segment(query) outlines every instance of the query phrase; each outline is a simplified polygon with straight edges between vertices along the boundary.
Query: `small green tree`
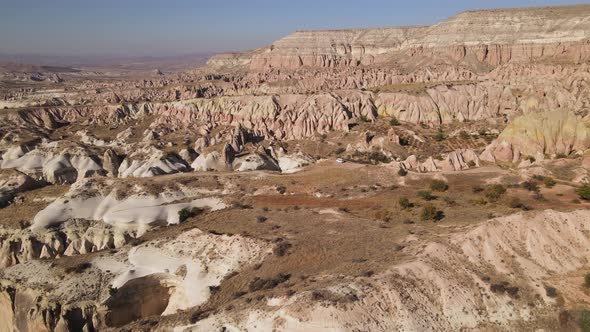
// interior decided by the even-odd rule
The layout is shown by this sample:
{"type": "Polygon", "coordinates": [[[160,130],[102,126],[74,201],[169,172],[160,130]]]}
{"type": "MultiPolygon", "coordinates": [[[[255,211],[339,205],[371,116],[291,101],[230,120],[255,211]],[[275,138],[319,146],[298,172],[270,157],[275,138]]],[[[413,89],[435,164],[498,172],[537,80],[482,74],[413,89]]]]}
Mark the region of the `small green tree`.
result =
{"type": "Polygon", "coordinates": [[[179,222],[183,222],[187,220],[190,216],[190,213],[188,209],[185,208],[178,211],[179,218],[179,222]]]}
{"type": "Polygon", "coordinates": [[[581,199],[586,200],[590,200],[590,185],[586,184],[583,185],[575,190],[576,193],[581,199]]]}

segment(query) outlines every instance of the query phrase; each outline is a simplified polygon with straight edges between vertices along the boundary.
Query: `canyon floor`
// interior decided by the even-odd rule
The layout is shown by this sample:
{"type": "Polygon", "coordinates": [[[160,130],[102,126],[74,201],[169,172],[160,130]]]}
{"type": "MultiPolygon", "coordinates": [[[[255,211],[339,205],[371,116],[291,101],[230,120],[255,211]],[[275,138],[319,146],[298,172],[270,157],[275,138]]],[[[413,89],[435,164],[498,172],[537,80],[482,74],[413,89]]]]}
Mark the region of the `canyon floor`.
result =
{"type": "Polygon", "coordinates": [[[130,65],[66,66],[0,63],[0,331],[590,331],[590,5],[468,11],[430,26],[297,32],[257,50],[213,55],[205,65],[187,70],[192,58],[164,62],[159,70],[150,59],[130,65]]]}

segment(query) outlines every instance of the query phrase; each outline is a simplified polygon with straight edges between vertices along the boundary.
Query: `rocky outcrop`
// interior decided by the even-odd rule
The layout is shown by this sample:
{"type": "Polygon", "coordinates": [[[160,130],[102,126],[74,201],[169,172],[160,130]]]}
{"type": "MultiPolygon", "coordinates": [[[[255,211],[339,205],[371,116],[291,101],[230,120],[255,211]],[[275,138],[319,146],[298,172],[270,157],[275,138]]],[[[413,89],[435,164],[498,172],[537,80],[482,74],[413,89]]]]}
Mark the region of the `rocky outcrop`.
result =
{"type": "Polygon", "coordinates": [[[25,174],[15,170],[3,170],[0,174],[0,207],[4,207],[5,205],[9,204],[12,199],[19,193],[33,189],[41,186],[44,184],[35,180],[29,176],[25,174]]]}
{"type": "Polygon", "coordinates": [[[89,253],[106,249],[120,248],[138,234],[116,229],[107,224],[79,220],[66,222],[51,230],[0,230],[0,268],[3,268],[35,259],[51,259],[63,256],[70,256],[89,253]]]}
{"type": "Polygon", "coordinates": [[[23,332],[52,331],[96,331],[100,324],[100,319],[97,312],[97,305],[89,303],[81,303],[74,305],[63,305],[54,302],[46,297],[42,291],[7,282],[0,282],[0,314],[3,318],[0,324],[1,331],[19,331],[23,332]]]}
{"type": "Polygon", "coordinates": [[[472,149],[459,149],[443,155],[437,158],[429,157],[421,163],[415,155],[411,155],[403,161],[399,162],[395,161],[390,163],[390,166],[418,172],[459,171],[477,167],[480,167],[480,160],[477,154],[472,149]]]}
{"type": "Polygon", "coordinates": [[[324,290],[335,298],[355,294],[353,301],[329,305],[330,300],[319,298],[309,292],[290,297],[276,296],[264,309],[250,308],[237,312],[220,312],[187,326],[179,327],[182,331],[207,331],[221,329],[251,330],[261,326],[273,326],[279,331],[323,329],[332,330],[410,331],[434,329],[440,331],[475,330],[521,330],[524,323],[535,329],[547,325],[547,319],[556,320],[555,310],[556,300],[546,289],[550,277],[576,271],[587,265],[587,253],[590,212],[583,210],[566,213],[548,210],[542,212],[524,213],[489,220],[448,238],[443,237],[420,245],[421,249],[409,260],[401,262],[368,280],[350,279],[324,290]]]}
{"type": "Polygon", "coordinates": [[[574,152],[582,152],[590,147],[590,130],[582,120],[570,112],[558,111],[550,111],[548,112],[530,113],[516,118],[507,126],[497,139],[488,146],[480,157],[484,160],[493,162],[497,160],[502,161],[517,162],[521,157],[532,156],[544,156],[568,155],[574,152]]]}

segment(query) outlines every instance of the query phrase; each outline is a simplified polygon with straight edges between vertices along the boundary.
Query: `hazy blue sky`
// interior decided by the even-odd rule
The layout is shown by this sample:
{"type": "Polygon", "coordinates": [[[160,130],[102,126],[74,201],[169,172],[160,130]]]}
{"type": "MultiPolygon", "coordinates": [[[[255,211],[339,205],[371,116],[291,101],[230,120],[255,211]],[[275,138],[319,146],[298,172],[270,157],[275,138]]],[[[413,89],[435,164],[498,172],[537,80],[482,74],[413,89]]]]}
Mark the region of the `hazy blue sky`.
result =
{"type": "Polygon", "coordinates": [[[430,24],[466,9],[552,5],[584,3],[584,1],[552,0],[406,0],[402,1],[384,0],[198,0],[36,0],[0,0],[0,53],[16,53],[70,55],[97,54],[112,55],[174,55],[203,52],[249,49],[263,46],[297,29],[353,28],[405,25],[430,24]]]}

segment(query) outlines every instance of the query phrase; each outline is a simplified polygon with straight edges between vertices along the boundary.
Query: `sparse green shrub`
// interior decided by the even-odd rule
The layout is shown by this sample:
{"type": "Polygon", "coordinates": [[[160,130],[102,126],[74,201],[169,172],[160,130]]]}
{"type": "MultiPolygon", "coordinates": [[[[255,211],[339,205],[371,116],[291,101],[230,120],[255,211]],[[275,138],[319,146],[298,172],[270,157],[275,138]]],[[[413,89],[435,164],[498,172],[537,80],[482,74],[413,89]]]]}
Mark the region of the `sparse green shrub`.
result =
{"type": "Polygon", "coordinates": [[[522,187],[528,191],[537,192],[540,190],[538,185],[535,181],[529,180],[522,183],[522,187]]]}
{"type": "Polygon", "coordinates": [[[464,140],[466,140],[470,138],[470,136],[466,131],[462,130],[459,133],[459,137],[464,140]]]}
{"type": "Polygon", "coordinates": [[[399,126],[401,124],[397,118],[393,116],[392,117],[389,122],[390,125],[393,126],[399,126]]]}
{"type": "Polygon", "coordinates": [[[590,288],[590,273],[588,273],[585,276],[584,281],[585,283],[584,282],[585,287],[590,288]]]}
{"type": "Polygon", "coordinates": [[[436,196],[432,195],[430,191],[418,191],[416,195],[424,200],[429,201],[436,199],[436,196]]]}
{"type": "Polygon", "coordinates": [[[590,332],[590,311],[586,310],[583,310],[578,313],[577,322],[579,327],[582,332],[590,332]]]}
{"type": "Polygon", "coordinates": [[[435,133],[434,139],[439,142],[443,141],[445,138],[445,136],[442,127],[439,127],[436,134],[435,133]]]}
{"type": "Polygon", "coordinates": [[[443,211],[437,209],[434,205],[430,204],[425,206],[424,206],[421,212],[420,217],[421,215],[421,220],[426,221],[430,220],[435,221],[435,222],[443,219],[444,215],[443,211]]]}
{"type": "Polygon", "coordinates": [[[183,222],[187,220],[188,218],[196,216],[202,213],[205,209],[197,207],[192,207],[190,210],[186,208],[184,208],[178,211],[179,218],[179,222],[183,222]]]}
{"type": "Polygon", "coordinates": [[[586,200],[590,200],[590,185],[586,184],[583,185],[575,190],[576,193],[581,199],[586,200]]]}
{"type": "Polygon", "coordinates": [[[399,204],[402,209],[409,209],[413,207],[414,205],[408,198],[404,197],[400,197],[398,202],[399,204]]]}
{"type": "Polygon", "coordinates": [[[432,191],[443,192],[449,189],[448,183],[442,180],[435,179],[430,182],[430,188],[432,191]]]}
{"type": "Polygon", "coordinates": [[[516,197],[513,197],[509,200],[508,205],[511,208],[522,208],[525,206],[520,199],[516,197]]]}
{"type": "Polygon", "coordinates": [[[546,188],[551,188],[555,186],[556,185],[556,181],[551,177],[544,177],[543,182],[546,188]]]}
{"type": "Polygon", "coordinates": [[[491,201],[494,202],[498,200],[506,193],[506,189],[503,185],[499,184],[494,184],[492,185],[491,185],[486,188],[484,193],[486,198],[487,198],[491,201]]]}
{"type": "Polygon", "coordinates": [[[403,169],[405,168],[400,168],[398,171],[398,175],[403,177],[407,175],[408,174],[407,170],[403,169]]]}
{"type": "Polygon", "coordinates": [[[548,297],[553,298],[557,297],[557,289],[555,287],[549,286],[545,286],[546,294],[548,297]]]}

